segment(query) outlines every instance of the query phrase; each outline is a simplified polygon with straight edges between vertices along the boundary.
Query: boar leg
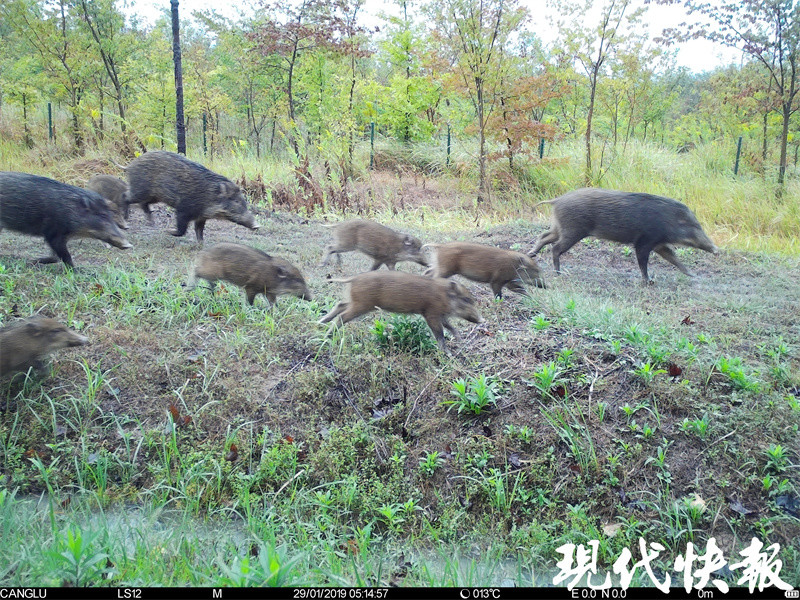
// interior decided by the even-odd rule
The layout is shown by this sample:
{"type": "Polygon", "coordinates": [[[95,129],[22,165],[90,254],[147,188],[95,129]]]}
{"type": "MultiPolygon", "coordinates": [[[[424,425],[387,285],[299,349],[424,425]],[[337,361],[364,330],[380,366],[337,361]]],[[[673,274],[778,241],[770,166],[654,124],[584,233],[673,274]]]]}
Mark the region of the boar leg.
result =
{"type": "MultiPolygon", "coordinates": [[[[63,236],[57,236],[57,237],[46,239],[46,241],[53,251],[56,257],[60,259],[70,268],[74,268],[71,256],[66,245],[67,239],[63,236]]],[[[46,257],[37,261],[42,263],[57,262],[52,257],[46,257]]]]}
{"type": "Polygon", "coordinates": [[[505,285],[506,288],[511,291],[520,294],[528,294],[527,289],[523,286],[521,281],[517,279],[507,282],[505,285]]]}
{"type": "Polygon", "coordinates": [[[648,285],[651,282],[648,275],[648,264],[650,252],[654,249],[651,243],[642,245],[636,246],[636,251],[637,259],[642,275],[644,285],[648,285]]]}
{"type": "Polygon", "coordinates": [[[176,214],[176,225],[175,229],[168,231],[172,235],[178,237],[185,235],[190,220],[187,215],[179,211],[176,214]]]}
{"type": "Polygon", "coordinates": [[[429,315],[423,315],[429,327],[433,333],[438,345],[442,352],[447,353],[444,336],[443,327],[443,320],[442,318],[429,315]]]}
{"type": "Polygon", "coordinates": [[[153,225],[154,221],[150,207],[150,202],[146,202],[141,204],[142,210],[146,217],[148,224],[153,225]]]}
{"type": "MultiPolygon", "coordinates": [[[[384,261],[376,258],[371,268],[372,271],[377,270],[384,264],[384,261]]],[[[395,270],[395,263],[386,262],[387,268],[392,271],[395,270]]]]}
{"type": "Polygon", "coordinates": [[[654,249],[654,251],[667,261],[674,265],[683,273],[690,277],[694,275],[680,262],[672,248],[665,244],[654,249]]]}
{"type": "Polygon", "coordinates": [[[194,226],[197,240],[200,245],[202,245],[204,240],[203,236],[205,224],[206,224],[206,219],[196,219],[194,226]]]}
{"type": "Polygon", "coordinates": [[[255,298],[259,290],[253,287],[249,287],[245,289],[248,304],[251,306],[254,304],[255,298]]]}
{"type": "Polygon", "coordinates": [[[330,257],[335,254],[338,260],[338,264],[341,265],[341,258],[339,255],[335,245],[330,243],[325,250],[326,253],[322,261],[319,266],[321,267],[328,265],[330,257]]]}
{"type": "Polygon", "coordinates": [[[264,290],[263,292],[269,302],[271,307],[275,304],[276,300],[276,294],[272,293],[268,291],[264,290]]]}
{"type": "Polygon", "coordinates": [[[491,281],[490,285],[494,293],[495,297],[501,299],[502,297],[502,290],[504,283],[496,281],[491,281]]]}
{"type": "Polygon", "coordinates": [[[532,256],[538,253],[544,246],[558,241],[559,235],[558,231],[554,230],[549,230],[540,235],[532,250],[528,252],[528,256],[532,256]]]}
{"type": "Polygon", "coordinates": [[[446,317],[442,317],[442,324],[453,336],[455,340],[460,340],[461,336],[459,332],[451,325],[446,317]]]}
{"type": "Polygon", "coordinates": [[[350,304],[347,302],[339,302],[334,309],[321,319],[317,322],[321,324],[327,323],[331,321],[346,310],[350,304]]]}

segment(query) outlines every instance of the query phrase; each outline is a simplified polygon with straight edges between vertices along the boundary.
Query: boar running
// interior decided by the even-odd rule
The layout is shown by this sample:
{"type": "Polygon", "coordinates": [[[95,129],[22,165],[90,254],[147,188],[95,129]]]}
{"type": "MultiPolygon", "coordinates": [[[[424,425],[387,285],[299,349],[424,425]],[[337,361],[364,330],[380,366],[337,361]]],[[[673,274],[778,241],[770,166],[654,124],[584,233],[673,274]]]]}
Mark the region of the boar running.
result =
{"type": "Polygon", "coordinates": [[[38,259],[39,263],[55,262],[60,259],[70,268],[74,267],[72,258],[67,248],[67,241],[72,238],[81,237],[95,238],[122,249],[127,249],[132,247],[116,224],[105,199],[95,192],[36,175],[14,172],[0,172],[0,230],[5,227],[24,234],[43,237],[53,251],[54,256],[38,259]]]}
{"type": "Polygon", "coordinates": [[[459,275],[471,280],[489,284],[496,297],[501,298],[503,286],[516,293],[527,293],[523,283],[542,288],[546,287],[540,268],[534,259],[519,252],[473,243],[459,242],[440,244],[426,244],[423,248],[431,248],[435,250],[431,263],[431,268],[426,271],[425,275],[444,278],[459,275]]]}
{"type": "Polygon", "coordinates": [[[239,244],[229,243],[219,243],[199,253],[186,288],[193,289],[196,285],[198,278],[208,280],[212,285],[220,279],[244,288],[248,303],[253,306],[257,294],[261,293],[265,295],[271,306],[275,303],[277,296],[287,294],[293,295],[304,300],[311,300],[312,296],[299,269],[284,259],[271,256],[260,250],[239,244]]]}
{"type": "Polygon", "coordinates": [[[47,355],[55,351],[65,348],[84,345],[88,343],[88,339],[63,325],[54,319],[37,316],[22,320],[0,329],[0,377],[14,372],[25,372],[32,367],[42,374],[46,369],[42,359],[47,355]]]}
{"type": "Polygon", "coordinates": [[[718,249],[705,233],[692,211],[678,200],[642,193],[634,193],[601,189],[583,188],[546,202],[554,206],[551,227],[538,238],[528,256],[534,256],[544,246],[552,243],[553,262],[556,272],[560,272],[560,256],[582,239],[589,236],[634,245],[644,284],[650,283],[648,275],[648,263],[650,252],[654,251],[685,274],[691,276],[690,272],[678,259],[670,244],[686,245],[716,254],[718,249]]]}
{"type": "Polygon", "coordinates": [[[427,267],[427,262],[421,251],[421,241],[413,236],[397,232],[374,221],[362,220],[351,220],[337,224],[325,226],[334,228],[334,241],[326,247],[326,253],[320,266],[326,266],[332,256],[336,255],[339,267],[341,264],[340,253],[357,250],[371,257],[374,261],[371,270],[378,270],[384,263],[389,270],[394,270],[397,262],[404,261],[413,261],[427,267]]]}
{"type": "Polygon", "coordinates": [[[126,208],[133,204],[139,204],[150,222],[152,222],[150,204],[162,202],[174,208],[176,215],[176,227],[168,233],[178,237],[185,235],[189,223],[193,220],[197,240],[202,246],[204,229],[207,219],[223,219],[239,224],[254,230],[259,228],[252,213],[248,209],[245,199],[239,187],[228,179],[178,154],[164,151],[149,151],[133,160],[126,169],[128,184],[126,208]]]}
{"type": "Polygon", "coordinates": [[[372,271],[344,279],[330,280],[343,283],[349,283],[349,300],[338,303],[334,309],[318,322],[327,323],[337,318],[342,325],[377,308],[397,313],[415,313],[423,316],[434,335],[440,349],[446,353],[443,326],[457,339],[461,338],[447,319],[452,315],[474,323],[481,323],[483,320],[477,310],[474,298],[465,288],[456,282],[442,279],[433,279],[413,274],[394,271],[372,271]]]}

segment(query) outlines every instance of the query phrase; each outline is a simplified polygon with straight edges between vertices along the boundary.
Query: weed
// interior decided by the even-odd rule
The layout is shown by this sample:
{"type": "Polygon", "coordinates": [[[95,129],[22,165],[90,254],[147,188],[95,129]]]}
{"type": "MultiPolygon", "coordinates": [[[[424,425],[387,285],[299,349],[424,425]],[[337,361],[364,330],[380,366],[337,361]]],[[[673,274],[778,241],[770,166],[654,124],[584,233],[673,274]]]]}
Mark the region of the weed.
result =
{"type": "Polygon", "coordinates": [[[701,439],[705,439],[709,433],[710,421],[708,414],[706,413],[699,419],[694,419],[684,418],[681,424],[681,430],[686,433],[693,433],[701,439]]]}
{"type": "Polygon", "coordinates": [[[543,313],[538,313],[531,321],[531,325],[535,331],[542,331],[546,329],[552,325],[552,324],[546,317],[543,313]]]}
{"type": "Polygon", "coordinates": [[[426,454],[419,462],[419,469],[424,477],[432,477],[436,470],[444,464],[445,460],[439,451],[433,451],[426,454]]]}
{"type": "Polygon", "coordinates": [[[556,362],[550,361],[550,362],[541,364],[539,368],[532,375],[532,379],[522,379],[526,384],[539,390],[542,395],[549,395],[555,386],[565,381],[561,376],[562,372],[561,368],[556,362]]]}
{"type": "Polygon", "coordinates": [[[448,411],[455,406],[459,414],[466,412],[479,415],[490,407],[495,407],[497,403],[497,397],[502,388],[499,382],[495,378],[482,375],[466,379],[460,378],[452,382],[451,394],[455,396],[456,400],[447,400],[442,403],[448,407],[448,411]]]}
{"type": "Polygon", "coordinates": [[[428,326],[422,319],[398,315],[392,315],[388,322],[383,320],[376,320],[372,332],[381,348],[390,349],[417,354],[425,354],[436,350],[436,344],[430,335],[428,326]]]}
{"type": "Polygon", "coordinates": [[[764,452],[767,458],[766,468],[767,470],[777,474],[783,473],[786,469],[789,461],[786,449],[782,445],[772,443],[764,452]]]}
{"type": "Polygon", "coordinates": [[[721,373],[727,376],[735,388],[738,389],[755,393],[759,392],[761,386],[759,382],[755,377],[745,374],[742,364],[742,359],[738,357],[729,358],[724,356],[719,358],[715,364],[715,368],[721,373]]]}
{"type": "Polygon", "coordinates": [[[665,370],[656,368],[653,364],[649,362],[641,363],[631,371],[635,376],[647,385],[653,382],[656,376],[668,372],[665,370]]]}

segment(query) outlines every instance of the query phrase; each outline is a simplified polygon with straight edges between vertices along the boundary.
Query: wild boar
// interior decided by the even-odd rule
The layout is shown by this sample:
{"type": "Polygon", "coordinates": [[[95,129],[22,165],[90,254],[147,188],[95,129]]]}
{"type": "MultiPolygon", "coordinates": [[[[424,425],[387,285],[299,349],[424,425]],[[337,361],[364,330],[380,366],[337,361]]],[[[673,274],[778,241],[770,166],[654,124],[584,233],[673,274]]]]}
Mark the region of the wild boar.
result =
{"type": "Polygon", "coordinates": [[[55,256],[42,258],[39,262],[54,262],[60,259],[70,268],[74,266],[66,244],[69,239],[79,237],[95,238],[122,249],[127,249],[132,247],[115,223],[105,199],[94,191],[83,189],[40,176],[15,172],[0,172],[0,230],[5,227],[24,234],[43,237],[53,251],[55,256]]]}
{"type": "Polygon", "coordinates": [[[523,283],[542,288],[546,287],[541,271],[536,261],[522,253],[480,244],[463,242],[453,242],[442,244],[426,244],[423,248],[433,248],[435,252],[431,262],[431,268],[426,271],[425,275],[444,278],[459,275],[477,282],[489,283],[496,297],[501,298],[503,286],[516,293],[526,293],[523,283]]]}
{"type": "Polygon", "coordinates": [[[125,205],[138,204],[152,223],[150,204],[162,202],[174,208],[176,213],[176,228],[169,233],[174,236],[184,236],[189,224],[193,220],[197,240],[202,246],[204,227],[208,219],[225,219],[254,230],[259,228],[252,213],[248,209],[245,199],[239,187],[228,179],[178,154],[164,151],[149,151],[133,160],[125,170],[129,185],[125,205]]]}
{"type": "Polygon", "coordinates": [[[128,225],[125,217],[127,209],[126,194],[128,187],[126,182],[114,176],[101,174],[93,176],[87,183],[85,188],[96,192],[106,199],[109,207],[114,215],[115,221],[121,229],[128,229],[128,225]]]}
{"type": "Polygon", "coordinates": [[[320,266],[326,266],[331,256],[336,255],[340,267],[341,261],[340,253],[357,250],[371,257],[374,261],[371,270],[378,270],[384,263],[389,270],[394,270],[396,262],[405,261],[413,261],[427,267],[427,262],[421,251],[421,244],[420,240],[410,235],[399,233],[387,227],[373,221],[363,220],[352,220],[325,227],[334,227],[334,242],[326,246],[326,253],[320,266]]]}
{"type": "Polygon", "coordinates": [[[88,344],[88,339],[63,325],[54,319],[36,316],[26,320],[22,320],[0,329],[0,376],[16,372],[26,372],[31,366],[40,372],[45,372],[45,366],[42,360],[46,355],[60,349],[88,344]]]}
{"type": "Polygon", "coordinates": [[[553,263],[556,271],[560,273],[560,256],[583,238],[589,236],[634,245],[644,284],[649,283],[648,264],[650,252],[654,251],[687,275],[692,275],[679,260],[670,244],[679,244],[693,247],[716,254],[718,249],[705,233],[692,211],[678,200],[649,194],[587,188],[570,192],[556,199],[538,204],[549,203],[553,205],[552,227],[538,238],[528,256],[533,256],[544,246],[552,243],[553,263]]]}
{"type": "Polygon", "coordinates": [[[377,308],[398,313],[415,313],[423,316],[434,335],[441,350],[446,352],[443,327],[450,331],[457,340],[461,337],[447,320],[452,314],[474,323],[479,323],[483,321],[475,305],[475,300],[465,288],[456,282],[443,279],[434,279],[408,273],[384,271],[370,271],[347,279],[331,280],[349,284],[349,300],[338,303],[334,309],[318,322],[327,323],[338,317],[339,321],[343,324],[377,308]]]}
{"type": "Polygon", "coordinates": [[[312,300],[312,295],[300,270],[285,259],[271,256],[260,250],[239,244],[231,243],[219,243],[199,253],[187,287],[192,290],[196,285],[198,278],[205,279],[213,285],[217,280],[223,280],[244,288],[248,303],[253,306],[256,295],[260,293],[264,294],[270,303],[274,304],[278,295],[290,294],[305,300],[312,300]]]}

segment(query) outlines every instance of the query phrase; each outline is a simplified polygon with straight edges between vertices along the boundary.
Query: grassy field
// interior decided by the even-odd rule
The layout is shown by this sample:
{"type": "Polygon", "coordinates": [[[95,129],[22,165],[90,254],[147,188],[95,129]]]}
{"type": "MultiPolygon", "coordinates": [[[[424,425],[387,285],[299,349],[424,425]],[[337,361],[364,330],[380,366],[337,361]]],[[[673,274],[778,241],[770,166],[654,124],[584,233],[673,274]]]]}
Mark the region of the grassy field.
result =
{"type": "MultiPolygon", "coordinates": [[[[739,204],[767,194],[757,180],[734,182],[721,190],[691,175],[691,164],[673,172],[676,193],[657,177],[647,191],[679,197],[692,207],[722,250],[718,257],[685,248],[678,255],[697,276],[690,279],[654,255],[650,271],[657,284],[643,288],[632,250],[609,242],[583,241],[562,258],[563,276],[554,276],[547,249],[539,256],[549,288],[494,301],[488,286],[467,282],[487,323],[477,326],[455,320],[464,340],[448,340],[452,357],[436,351],[423,320],[376,312],[333,332],[315,322],[341,298],[341,286],[326,280],[369,268],[367,256],[345,254],[343,269],[317,267],[331,233],[321,224],[343,217],[324,207],[296,212],[257,199],[258,232],[212,220],[206,228],[206,243],[241,241],[299,265],[316,297],[311,303],[284,296],[270,309],[262,296],[249,308],[236,287],[184,289],[189,267],[198,249],[191,234],[177,240],[166,233],[172,217],[163,205],[154,206],[154,226],[132,210],[129,251],[107,249],[94,239],[69,242],[77,269],[30,263],[44,252],[44,242],[5,231],[0,235],[0,323],[39,312],[68,324],[90,338],[90,345],[54,355],[50,374],[0,383],[0,585],[549,585],[556,573],[560,545],[598,540],[598,567],[607,571],[625,547],[638,559],[638,538],[666,547],[654,564],[665,573],[690,541],[701,549],[712,536],[732,564],[753,537],[781,545],[782,580],[800,586],[800,435],[800,328],[796,300],[800,291],[796,195],[791,185],[782,201],[765,200],[750,210],[739,204]]],[[[351,189],[350,214],[365,214],[428,241],[466,240],[526,251],[546,226],[546,215],[533,212],[532,203],[574,186],[568,172],[526,179],[539,182],[539,196],[522,184],[488,207],[474,208],[465,180],[399,169],[368,174],[351,189]]],[[[24,165],[30,156],[19,154],[6,166],[79,182],[106,165],[101,159],[24,165]]],[[[250,163],[241,163],[246,182],[262,177],[291,188],[290,168],[258,173],[250,163]]],[[[640,188],[612,175],[603,186],[640,188]]],[[[216,168],[237,179],[238,168],[226,162],[216,168]]],[[[399,269],[421,273],[421,266],[402,262],[399,269]]],[[[639,572],[633,583],[650,584],[639,572]]]]}

